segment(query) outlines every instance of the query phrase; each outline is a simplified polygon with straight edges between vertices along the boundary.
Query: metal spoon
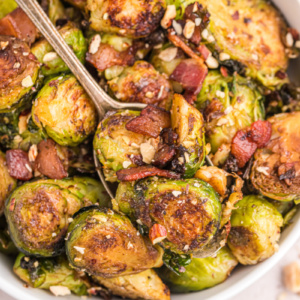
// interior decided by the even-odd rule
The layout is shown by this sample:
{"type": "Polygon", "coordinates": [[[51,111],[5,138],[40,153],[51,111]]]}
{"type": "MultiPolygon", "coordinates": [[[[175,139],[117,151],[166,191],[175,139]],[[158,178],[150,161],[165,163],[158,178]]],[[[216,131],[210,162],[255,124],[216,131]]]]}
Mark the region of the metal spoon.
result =
{"type": "MultiPolygon", "coordinates": [[[[42,9],[36,0],[15,0],[18,4],[28,16],[34,24],[66,64],[81,84],[94,103],[98,112],[99,120],[103,118],[106,112],[111,109],[131,109],[139,110],[143,109],[146,105],[141,103],[121,103],[111,98],[99,85],[79,60],[71,49],[66,43],[48,17],[42,9]]],[[[105,179],[101,170],[101,166],[94,150],[94,160],[98,174],[104,186],[111,198],[114,197],[111,186],[109,186],[105,179]]]]}

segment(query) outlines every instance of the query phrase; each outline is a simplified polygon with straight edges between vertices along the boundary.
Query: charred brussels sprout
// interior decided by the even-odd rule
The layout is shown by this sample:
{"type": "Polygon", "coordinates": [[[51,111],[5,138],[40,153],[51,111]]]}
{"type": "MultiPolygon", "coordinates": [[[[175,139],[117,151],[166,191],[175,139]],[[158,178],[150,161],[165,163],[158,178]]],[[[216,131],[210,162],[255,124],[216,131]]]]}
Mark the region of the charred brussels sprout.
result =
{"type": "Polygon", "coordinates": [[[210,49],[219,53],[219,58],[223,64],[230,66],[236,61],[246,66],[245,70],[247,75],[257,80],[267,87],[274,87],[286,81],[279,78],[280,76],[276,77],[278,71],[286,71],[288,60],[283,41],[287,32],[287,27],[283,18],[274,6],[267,1],[263,0],[246,0],[225,2],[217,0],[199,0],[198,2],[208,9],[210,16],[207,38],[205,42],[210,49]],[[223,59],[223,53],[226,53],[226,60],[223,59]]]}
{"type": "Polygon", "coordinates": [[[137,102],[156,105],[166,109],[170,109],[172,98],[172,88],[170,82],[162,75],[157,72],[152,65],[145,61],[137,61],[132,67],[128,67],[117,77],[107,83],[117,99],[123,102],[137,102]]]}
{"type": "Polygon", "coordinates": [[[135,162],[130,159],[133,157],[138,161],[142,161],[139,146],[149,140],[149,138],[141,134],[135,133],[126,129],[126,124],[131,120],[140,115],[140,112],[136,111],[120,111],[109,113],[106,116],[99,125],[95,135],[93,144],[99,160],[103,166],[103,169],[106,180],[112,182],[117,181],[116,172],[117,171],[124,168],[136,166],[135,162]]]}
{"type": "Polygon", "coordinates": [[[254,156],[255,160],[252,168],[251,177],[251,181],[255,188],[265,196],[275,200],[285,201],[298,200],[300,197],[300,177],[299,173],[300,167],[300,156],[299,152],[300,142],[299,122],[300,118],[300,112],[293,112],[295,113],[279,114],[267,120],[272,123],[272,135],[271,139],[265,148],[257,150],[254,156]]]}
{"type": "Polygon", "coordinates": [[[54,141],[63,146],[76,146],[85,140],[94,130],[96,126],[96,121],[97,117],[95,108],[92,102],[81,86],[73,75],[65,75],[67,76],[55,77],[48,81],[38,94],[32,109],[32,119],[39,128],[44,128],[45,131],[54,141]]]}
{"type": "Polygon", "coordinates": [[[13,270],[16,275],[27,284],[32,287],[37,288],[44,289],[48,290],[54,288],[55,293],[55,287],[65,287],[74,293],[78,295],[86,295],[89,287],[89,283],[85,275],[79,273],[70,267],[68,261],[65,256],[59,256],[55,258],[40,258],[26,257],[24,254],[20,253],[17,258],[14,265],[13,270]]]}
{"type": "Polygon", "coordinates": [[[200,110],[204,110],[204,115],[206,119],[206,133],[207,141],[211,144],[212,152],[215,153],[222,144],[231,144],[231,141],[237,131],[251,125],[253,122],[264,118],[264,109],[263,102],[264,98],[253,83],[249,80],[238,75],[224,77],[217,71],[210,71],[203,84],[202,90],[197,97],[196,107],[200,110]]]}
{"type": "Polygon", "coordinates": [[[185,172],[184,176],[187,178],[193,177],[196,172],[200,167],[203,163],[205,155],[205,151],[204,144],[205,146],[204,131],[204,122],[202,114],[185,100],[182,96],[178,94],[174,94],[174,96],[171,111],[171,116],[172,128],[178,135],[178,144],[183,147],[184,157],[183,155],[183,160],[185,168],[185,172]]]}
{"type": "MultiPolygon", "coordinates": [[[[221,204],[218,195],[210,185],[199,179],[173,180],[152,177],[138,182],[134,186],[136,197],[129,196],[118,190],[116,200],[119,205],[119,209],[124,213],[128,213],[128,207],[131,207],[134,211],[139,224],[143,224],[149,231],[149,237],[154,244],[160,241],[164,247],[181,254],[185,253],[199,255],[201,249],[211,241],[216,233],[219,227],[221,216],[221,204]],[[162,234],[156,229],[161,229],[162,234]],[[126,207],[126,201],[128,201],[128,205],[126,207]]],[[[128,191],[132,194],[132,189],[128,191]]]]}
{"type": "Polygon", "coordinates": [[[59,0],[43,0],[39,2],[41,2],[41,6],[43,9],[47,14],[54,25],[56,25],[57,21],[60,20],[65,20],[66,16],[66,12],[64,7],[61,1],[59,0]]]}
{"type": "Polygon", "coordinates": [[[13,0],[0,0],[0,19],[4,17],[8,14],[14,10],[18,7],[17,3],[13,0]]]}
{"type": "Polygon", "coordinates": [[[100,184],[92,179],[76,177],[62,180],[40,180],[33,182],[26,183],[13,191],[6,203],[5,214],[8,224],[10,233],[12,238],[19,250],[29,255],[42,256],[48,257],[60,254],[64,249],[64,240],[72,215],[84,206],[98,203],[102,206],[109,204],[107,195],[103,196],[101,192],[103,188],[100,184]]]}
{"type": "Polygon", "coordinates": [[[228,245],[234,255],[241,264],[248,265],[256,264],[272,256],[278,250],[278,242],[280,235],[280,228],[283,224],[283,219],[281,215],[273,205],[266,200],[259,196],[251,195],[245,197],[236,204],[237,209],[232,211],[231,222],[231,229],[228,238],[228,245]]]}
{"type": "Polygon", "coordinates": [[[1,181],[0,190],[0,215],[2,215],[4,208],[6,199],[13,189],[15,189],[17,184],[16,180],[11,177],[8,170],[6,163],[5,155],[0,151],[0,183],[1,181]]]}
{"type": "Polygon", "coordinates": [[[92,277],[94,281],[107,288],[111,291],[112,294],[131,299],[168,300],[170,299],[170,292],[168,288],[162,281],[159,277],[154,270],[150,269],[137,274],[123,276],[112,278],[106,278],[94,276],[92,277]]]}
{"type": "MultiPolygon", "coordinates": [[[[70,70],[60,57],[56,53],[52,47],[47,41],[43,39],[34,44],[31,50],[38,60],[42,65],[41,70],[42,74],[46,76],[53,75],[63,72],[69,72],[70,70]]],[[[87,49],[87,43],[83,34],[81,30],[76,27],[73,23],[69,22],[59,30],[66,43],[70,46],[80,61],[84,62],[87,49]]]]}
{"type": "Polygon", "coordinates": [[[90,274],[107,278],[138,273],[153,267],[158,267],[162,265],[162,253],[161,249],[153,247],[149,241],[143,238],[132,224],[128,218],[109,209],[101,209],[97,207],[91,207],[78,212],[78,213],[69,227],[66,245],[67,254],[70,262],[75,268],[84,269],[90,274]]]}
{"type": "Polygon", "coordinates": [[[159,270],[159,274],[166,283],[170,288],[172,292],[179,293],[184,293],[193,291],[197,291],[212,287],[225,281],[238,263],[238,262],[227,247],[224,247],[220,249],[215,257],[199,258],[193,258],[190,264],[185,267],[185,271],[179,275],[176,274],[170,270],[165,267],[159,270]]]}
{"type": "Polygon", "coordinates": [[[5,36],[0,36],[1,47],[0,54],[0,113],[10,112],[17,108],[19,109],[29,104],[36,91],[37,86],[40,81],[39,74],[40,65],[38,61],[32,53],[30,53],[30,49],[26,43],[13,37],[5,36]]]}
{"type": "Polygon", "coordinates": [[[124,1],[116,0],[118,1],[108,0],[87,0],[87,7],[90,12],[90,18],[91,28],[97,31],[116,33],[121,34],[119,35],[135,38],[145,37],[155,30],[159,25],[160,21],[163,16],[166,5],[165,0],[137,1],[124,1]]]}

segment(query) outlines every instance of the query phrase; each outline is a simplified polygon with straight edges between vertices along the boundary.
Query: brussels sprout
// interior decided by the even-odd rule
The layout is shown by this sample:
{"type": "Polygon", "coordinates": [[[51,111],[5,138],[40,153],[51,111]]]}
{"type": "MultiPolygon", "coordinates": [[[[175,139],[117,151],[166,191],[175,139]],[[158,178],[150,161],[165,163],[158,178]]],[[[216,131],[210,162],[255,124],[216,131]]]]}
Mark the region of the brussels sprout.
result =
{"type": "Polygon", "coordinates": [[[52,290],[52,287],[66,287],[71,291],[78,295],[86,295],[89,287],[89,283],[85,275],[79,273],[75,270],[70,267],[68,261],[65,256],[59,256],[55,258],[41,258],[27,257],[22,253],[20,253],[17,258],[14,265],[13,270],[16,275],[27,284],[32,287],[41,289],[52,290]]]}
{"type": "Polygon", "coordinates": [[[157,72],[152,65],[145,61],[137,61],[132,67],[128,67],[117,77],[107,83],[117,99],[123,102],[137,102],[156,105],[164,108],[168,110],[170,107],[172,99],[172,88],[170,82],[162,75],[157,72]]]}
{"type": "Polygon", "coordinates": [[[92,277],[94,281],[110,290],[112,294],[131,299],[138,299],[161,300],[166,300],[170,299],[170,292],[168,288],[161,280],[154,270],[150,269],[137,274],[123,276],[112,278],[105,278],[97,276],[92,277]]]}
{"type": "Polygon", "coordinates": [[[127,111],[109,112],[99,125],[94,138],[93,146],[99,160],[103,166],[103,171],[107,181],[113,182],[117,181],[116,172],[117,171],[126,167],[131,167],[136,166],[130,157],[140,158],[141,156],[139,146],[149,140],[149,137],[130,131],[125,128],[126,124],[131,120],[140,115],[140,112],[136,111],[127,111]]]}
{"type": "Polygon", "coordinates": [[[82,10],[85,10],[86,9],[87,1],[88,0],[66,0],[66,2],[67,2],[82,10]]]}
{"type": "Polygon", "coordinates": [[[263,102],[264,98],[252,82],[247,79],[237,75],[225,77],[221,75],[219,71],[210,71],[205,80],[201,91],[197,97],[196,107],[200,110],[204,110],[204,115],[207,121],[206,126],[206,136],[207,140],[211,145],[212,152],[215,153],[222,144],[231,144],[232,139],[238,130],[245,128],[255,121],[264,118],[264,109],[263,102]]]}
{"type": "Polygon", "coordinates": [[[14,255],[18,254],[18,250],[11,239],[7,231],[8,230],[0,230],[0,253],[2,253],[8,255],[14,255]]]}
{"type": "Polygon", "coordinates": [[[20,109],[26,106],[30,105],[31,98],[33,97],[36,92],[37,86],[41,79],[39,76],[39,71],[40,65],[37,59],[30,53],[30,49],[26,43],[13,37],[5,36],[0,36],[1,45],[0,58],[0,113],[10,112],[18,108],[20,109]]]}
{"type": "Polygon", "coordinates": [[[299,152],[300,142],[299,124],[300,112],[293,112],[295,113],[279,114],[267,120],[272,123],[272,135],[271,139],[265,148],[256,151],[254,157],[255,158],[251,174],[251,181],[255,188],[263,195],[275,200],[285,201],[298,200],[300,196],[300,177],[299,173],[300,165],[300,156],[299,152]]]}
{"type": "Polygon", "coordinates": [[[43,9],[47,14],[52,23],[55,25],[58,20],[65,20],[66,18],[66,12],[64,7],[61,1],[59,0],[42,0],[41,2],[41,6],[43,9]]]}
{"type": "Polygon", "coordinates": [[[97,185],[93,180],[84,178],[82,180],[75,178],[76,179],[56,180],[40,180],[33,182],[26,183],[14,190],[7,200],[5,210],[5,214],[8,224],[10,233],[12,238],[19,250],[26,254],[31,255],[48,257],[60,254],[63,250],[64,240],[69,223],[73,214],[83,207],[97,201],[99,196],[101,197],[100,205],[108,204],[100,195],[94,195],[94,189],[100,190],[97,185]],[[82,184],[87,185],[85,188],[82,184]],[[75,185],[72,188],[71,184],[75,185]]]}
{"type": "Polygon", "coordinates": [[[128,218],[109,209],[103,209],[94,206],[84,209],[77,213],[69,227],[66,244],[67,255],[72,266],[79,269],[84,269],[90,274],[109,278],[112,277],[135,274],[153,267],[158,267],[162,265],[162,252],[160,248],[154,248],[149,241],[142,237],[132,224],[128,218]]]}
{"type": "Polygon", "coordinates": [[[241,264],[248,265],[256,264],[268,258],[274,254],[278,248],[278,242],[280,235],[280,228],[283,224],[283,219],[281,215],[274,206],[262,197],[254,195],[250,195],[245,197],[236,205],[237,209],[232,211],[231,222],[231,229],[228,238],[228,245],[231,251],[241,264]]]}
{"type": "Polygon", "coordinates": [[[14,10],[18,7],[17,3],[13,0],[0,0],[0,19],[4,17],[8,14],[14,10]]]}
{"type": "Polygon", "coordinates": [[[5,202],[5,201],[7,197],[11,192],[13,190],[16,188],[17,184],[16,180],[11,177],[8,170],[6,163],[5,155],[0,151],[0,183],[1,181],[0,190],[0,214],[1,216],[4,210],[5,202]]]}
{"type": "Polygon", "coordinates": [[[288,59],[283,41],[286,37],[281,35],[287,33],[287,26],[282,16],[272,4],[268,1],[262,0],[246,0],[225,2],[217,0],[199,0],[198,2],[208,9],[210,16],[210,21],[207,28],[208,32],[205,42],[212,52],[218,53],[220,59],[222,64],[230,66],[237,61],[246,66],[245,71],[247,76],[254,78],[267,87],[274,87],[285,82],[286,79],[283,80],[276,76],[278,71],[285,71],[288,63],[288,59]],[[226,55],[226,61],[222,57],[224,52],[226,55]]]}
{"type": "Polygon", "coordinates": [[[133,191],[129,189],[129,196],[120,192],[122,183],[118,189],[115,201],[119,204],[119,209],[124,213],[133,212],[128,208],[131,207],[134,211],[138,224],[143,224],[149,232],[149,236],[153,243],[157,242],[156,238],[161,236],[156,236],[155,227],[164,227],[165,234],[161,244],[165,248],[169,249],[180,254],[186,253],[200,255],[201,249],[211,241],[218,230],[221,218],[221,203],[217,194],[210,185],[198,179],[174,180],[153,177],[137,182],[134,187],[136,196],[130,197],[133,191]]]}
{"type": "Polygon", "coordinates": [[[200,167],[203,163],[205,156],[205,151],[204,144],[205,146],[204,131],[204,122],[202,114],[185,100],[182,95],[174,94],[172,106],[171,111],[171,116],[172,128],[178,135],[178,144],[184,147],[184,158],[185,172],[184,177],[187,178],[193,177],[196,172],[200,167]]]}
{"type": "Polygon", "coordinates": [[[215,257],[199,258],[193,258],[190,264],[186,268],[185,266],[185,271],[178,275],[173,272],[165,267],[159,269],[159,274],[164,281],[170,288],[172,292],[179,293],[184,293],[193,291],[197,291],[212,287],[226,280],[227,278],[238,263],[238,262],[227,247],[224,247],[220,249],[215,257]]]}
{"type": "Polygon", "coordinates": [[[76,79],[73,75],[65,75],[67,76],[56,77],[49,80],[38,94],[32,109],[32,119],[39,128],[44,128],[45,131],[54,141],[63,146],[76,146],[85,140],[95,129],[97,117],[95,106],[76,79]]]}
{"type": "MultiPolygon", "coordinates": [[[[39,62],[43,64],[41,71],[43,75],[47,76],[51,75],[55,75],[62,72],[69,72],[70,70],[60,57],[54,51],[51,45],[44,39],[34,44],[31,49],[32,53],[35,55],[39,62]]],[[[80,61],[84,62],[87,49],[87,43],[85,39],[81,30],[76,27],[73,23],[69,22],[59,30],[60,35],[61,34],[65,41],[72,49],[80,61]]]]}
{"type": "Polygon", "coordinates": [[[145,37],[155,30],[159,25],[160,21],[163,16],[166,5],[165,0],[139,1],[123,1],[101,0],[87,0],[87,8],[90,12],[90,18],[91,28],[97,31],[101,31],[115,33],[128,37],[137,38],[145,37]]]}

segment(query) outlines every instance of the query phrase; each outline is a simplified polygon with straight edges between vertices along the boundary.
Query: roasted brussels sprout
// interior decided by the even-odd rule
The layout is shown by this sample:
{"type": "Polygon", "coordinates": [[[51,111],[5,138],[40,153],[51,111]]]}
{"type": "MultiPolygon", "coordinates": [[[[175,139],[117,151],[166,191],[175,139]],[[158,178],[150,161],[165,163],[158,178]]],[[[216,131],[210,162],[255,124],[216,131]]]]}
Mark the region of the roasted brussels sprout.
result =
{"type": "Polygon", "coordinates": [[[108,84],[117,99],[123,102],[137,102],[156,105],[165,108],[169,111],[172,99],[172,88],[170,82],[162,75],[157,72],[152,65],[145,61],[137,61],[132,67],[128,67],[117,77],[107,82],[108,84]]]}
{"type": "Polygon", "coordinates": [[[66,0],[66,2],[67,2],[82,10],[86,9],[87,1],[88,0],[66,0]]]}
{"type": "Polygon", "coordinates": [[[20,253],[17,258],[14,265],[13,270],[16,275],[27,284],[32,287],[49,290],[55,294],[56,288],[61,287],[65,287],[65,289],[68,293],[72,292],[78,295],[86,295],[89,287],[89,283],[85,275],[76,271],[70,267],[68,261],[65,256],[59,256],[55,258],[42,258],[28,257],[21,253],[20,253]]]}
{"type": "Polygon", "coordinates": [[[212,152],[215,153],[222,144],[231,144],[232,139],[238,130],[245,128],[255,121],[264,118],[264,109],[263,102],[264,98],[255,86],[251,81],[238,75],[223,77],[219,71],[210,71],[203,84],[202,90],[197,97],[196,107],[200,110],[204,112],[204,116],[206,120],[206,134],[207,140],[211,145],[212,152]]]}
{"type": "Polygon", "coordinates": [[[80,178],[75,179],[57,180],[40,180],[33,182],[26,183],[14,190],[6,202],[5,214],[8,224],[10,233],[12,238],[19,250],[26,254],[31,255],[48,257],[60,254],[64,249],[64,240],[67,230],[69,222],[72,221],[72,215],[82,207],[95,203],[100,198],[99,204],[106,205],[107,201],[100,195],[94,193],[94,188],[98,189],[96,183],[89,179],[83,178],[81,182],[80,178]]]}
{"type": "Polygon", "coordinates": [[[7,36],[0,36],[1,49],[0,52],[0,113],[8,112],[30,105],[30,102],[36,91],[36,87],[40,80],[39,75],[39,71],[40,65],[36,58],[30,53],[30,49],[27,44],[16,38],[7,36]]]}
{"type": "Polygon", "coordinates": [[[0,253],[1,253],[12,256],[16,255],[20,252],[18,250],[11,239],[9,234],[6,221],[4,216],[0,217],[0,253]]]}
{"type": "Polygon", "coordinates": [[[131,120],[140,115],[140,112],[136,111],[127,111],[120,111],[109,113],[106,116],[99,125],[95,135],[93,144],[99,160],[103,166],[103,171],[107,181],[113,182],[117,180],[116,173],[118,170],[132,166],[136,166],[135,159],[142,161],[139,146],[149,140],[149,137],[127,130],[125,126],[131,120]]]}
{"type": "Polygon", "coordinates": [[[56,25],[57,23],[57,21],[61,21],[66,19],[66,12],[64,6],[60,0],[41,0],[40,3],[40,4],[42,8],[46,13],[53,24],[56,25]]]}
{"type": "Polygon", "coordinates": [[[11,12],[18,7],[17,3],[13,0],[0,0],[0,19],[2,18],[11,12]]]}
{"type": "MultiPolygon", "coordinates": [[[[44,39],[34,44],[31,49],[32,53],[35,55],[39,62],[43,64],[41,71],[43,75],[47,76],[51,75],[55,75],[62,72],[71,72],[67,66],[64,62],[56,53],[50,44],[44,39]]],[[[61,34],[65,41],[72,49],[80,61],[83,62],[85,61],[85,55],[87,51],[87,43],[85,38],[81,30],[76,27],[73,23],[69,22],[59,30],[60,35],[61,34]]]]}
{"type": "Polygon", "coordinates": [[[245,66],[245,74],[257,80],[267,87],[274,87],[286,81],[286,79],[280,79],[280,76],[276,77],[278,72],[287,70],[288,59],[284,42],[287,31],[287,26],[283,18],[274,6],[267,1],[253,0],[232,1],[224,3],[223,1],[215,0],[199,0],[198,2],[207,8],[210,15],[207,30],[207,34],[202,34],[205,38],[205,43],[212,52],[216,51],[222,64],[232,66],[235,60],[245,66]]]}
{"type": "Polygon", "coordinates": [[[300,167],[300,156],[299,152],[300,142],[300,134],[298,125],[300,116],[300,112],[295,112],[293,113],[279,114],[267,120],[272,124],[272,135],[271,139],[265,148],[257,150],[254,156],[255,160],[252,168],[251,177],[251,181],[255,188],[265,196],[275,200],[288,201],[299,199],[300,195],[300,177],[299,173],[300,167]]]}
{"type": "Polygon", "coordinates": [[[155,0],[147,1],[143,0],[139,1],[123,1],[101,0],[87,0],[87,8],[90,12],[90,18],[91,28],[97,31],[116,33],[121,34],[119,35],[135,38],[139,38],[147,36],[157,28],[164,13],[166,5],[165,0],[155,0]]]}
{"type": "Polygon", "coordinates": [[[77,213],[69,227],[66,244],[67,255],[72,266],[79,269],[84,269],[90,274],[109,278],[114,277],[138,273],[153,267],[160,267],[162,264],[162,249],[153,247],[149,241],[141,236],[132,224],[128,218],[109,209],[103,209],[93,206],[84,209],[77,213]]]}
{"type": "Polygon", "coordinates": [[[226,246],[220,249],[215,257],[199,258],[193,258],[190,264],[185,267],[185,271],[178,275],[173,272],[165,267],[159,269],[159,274],[164,281],[170,288],[172,292],[179,293],[183,293],[202,290],[207,288],[212,287],[222,282],[227,279],[227,278],[238,263],[237,259],[233,256],[231,252],[226,246]]]}
{"type": "Polygon", "coordinates": [[[7,197],[11,192],[13,190],[16,188],[17,184],[16,180],[11,177],[8,170],[6,163],[5,155],[0,151],[0,183],[1,181],[0,190],[0,215],[2,215],[4,209],[5,203],[5,201],[7,197]]]}
{"type": "Polygon", "coordinates": [[[182,95],[174,94],[172,106],[171,111],[171,116],[172,128],[178,135],[178,145],[183,147],[184,156],[183,157],[184,166],[185,168],[184,177],[187,178],[193,177],[196,172],[200,167],[203,163],[205,155],[205,151],[204,126],[204,122],[202,114],[185,100],[182,95]]]}
{"type": "Polygon", "coordinates": [[[123,276],[112,278],[105,278],[97,276],[92,277],[94,281],[104,286],[110,290],[112,294],[131,299],[167,300],[170,299],[170,292],[168,288],[161,280],[154,270],[150,269],[137,274],[123,276]]]}
{"type": "Polygon", "coordinates": [[[228,238],[228,245],[231,251],[241,264],[248,265],[256,264],[272,256],[278,250],[278,242],[280,235],[280,228],[283,224],[283,219],[281,215],[274,206],[262,197],[254,195],[250,195],[245,197],[236,204],[237,209],[232,211],[231,222],[231,229],[228,238]]]}
{"type": "Polygon", "coordinates": [[[126,193],[122,182],[118,189],[116,199],[119,209],[124,213],[131,215],[133,209],[138,223],[146,226],[150,239],[154,244],[160,242],[164,247],[180,254],[189,253],[189,254],[200,255],[201,249],[211,241],[219,228],[221,217],[221,204],[218,195],[210,185],[199,179],[173,180],[152,177],[140,181],[135,184],[134,189],[136,195],[132,196],[132,189],[128,188],[129,194],[126,193]]]}
{"type": "Polygon", "coordinates": [[[44,128],[45,131],[54,141],[63,146],[76,146],[85,140],[95,129],[97,117],[95,106],[76,79],[73,75],[67,75],[50,79],[44,86],[38,94],[32,109],[32,118],[35,124],[40,128],[44,128]]]}

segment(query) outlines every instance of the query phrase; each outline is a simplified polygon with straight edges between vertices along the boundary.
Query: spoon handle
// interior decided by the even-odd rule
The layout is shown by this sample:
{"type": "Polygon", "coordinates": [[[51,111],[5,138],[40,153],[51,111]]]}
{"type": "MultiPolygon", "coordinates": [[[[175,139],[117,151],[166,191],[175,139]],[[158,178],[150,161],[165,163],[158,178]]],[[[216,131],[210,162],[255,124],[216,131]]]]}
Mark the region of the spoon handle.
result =
{"type": "Polygon", "coordinates": [[[145,104],[135,103],[121,103],[113,99],[109,96],[105,92],[86,69],[76,56],[70,47],[66,43],[55,27],[40,6],[36,0],[15,0],[18,4],[28,16],[42,34],[66,64],[74,75],[78,80],[89,95],[96,107],[99,115],[99,118],[102,119],[106,111],[110,109],[141,109],[145,107],[145,104]]]}

